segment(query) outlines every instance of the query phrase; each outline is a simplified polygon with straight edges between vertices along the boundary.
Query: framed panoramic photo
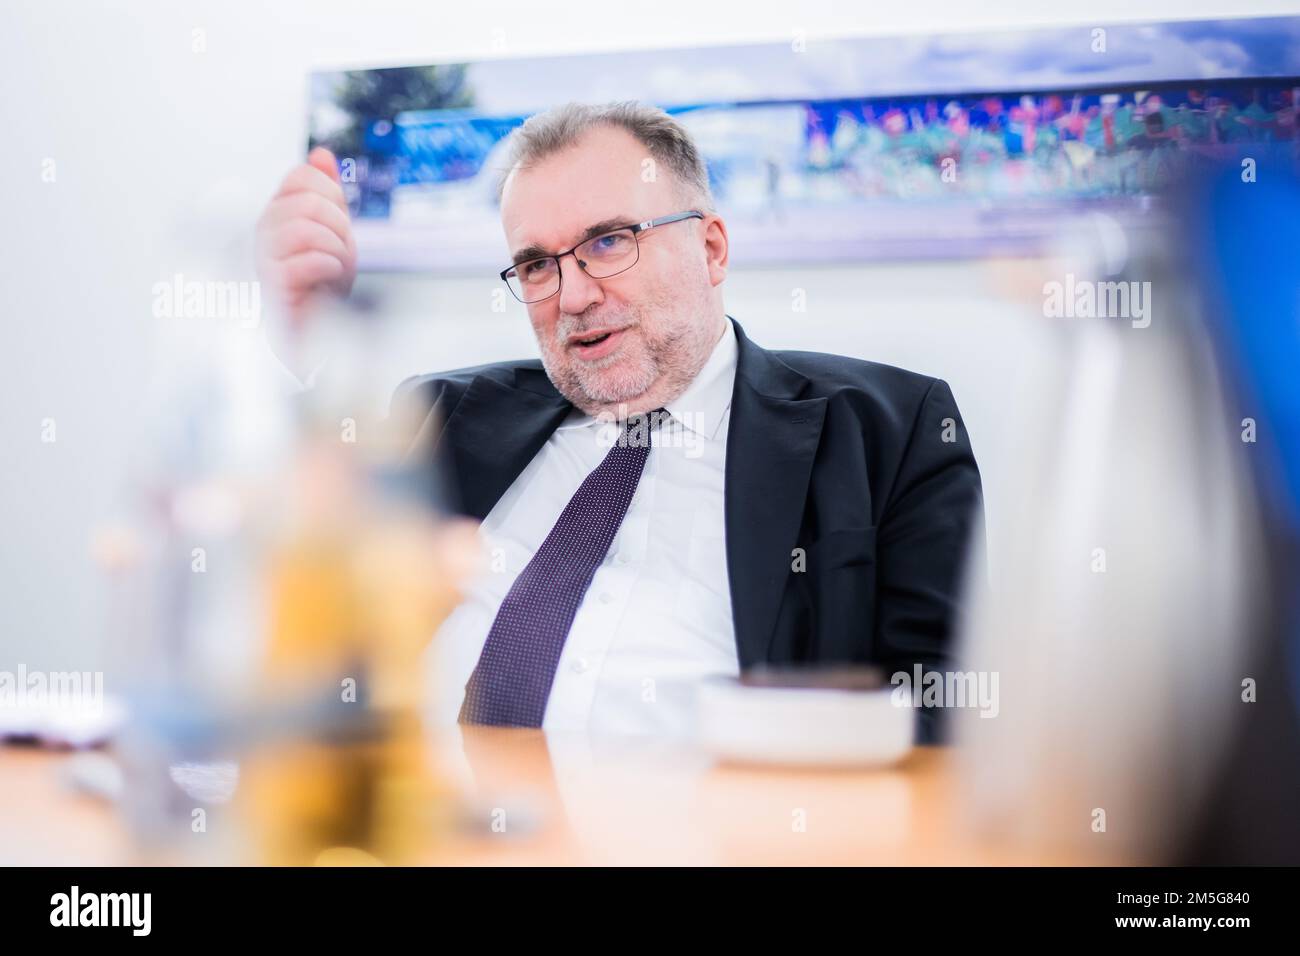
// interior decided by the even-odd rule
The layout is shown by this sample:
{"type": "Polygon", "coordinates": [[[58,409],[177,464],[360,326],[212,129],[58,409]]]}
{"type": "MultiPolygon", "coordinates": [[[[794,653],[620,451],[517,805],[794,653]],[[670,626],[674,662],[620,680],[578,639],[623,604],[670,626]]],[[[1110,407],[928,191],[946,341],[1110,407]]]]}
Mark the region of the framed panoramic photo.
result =
{"type": "Polygon", "coordinates": [[[711,189],[727,218],[737,265],[1034,253],[1063,217],[1102,209],[1133,221],[1157,214],[1150,201],[1185,164],[1261,148],[1294,149],[1300,65],[1295,21],[1263,19],[1066,28],[902,38],[818,39],[797,36],[790,42],[316,72],[311,79],[310,139],[337,154],[357,231],[362,269],[452,272],[487,267],[502,258],[497,196],[505,137],[532,113],[569,100],[639,99],[660,105],[688,128],[707,157],[711,189]]]}

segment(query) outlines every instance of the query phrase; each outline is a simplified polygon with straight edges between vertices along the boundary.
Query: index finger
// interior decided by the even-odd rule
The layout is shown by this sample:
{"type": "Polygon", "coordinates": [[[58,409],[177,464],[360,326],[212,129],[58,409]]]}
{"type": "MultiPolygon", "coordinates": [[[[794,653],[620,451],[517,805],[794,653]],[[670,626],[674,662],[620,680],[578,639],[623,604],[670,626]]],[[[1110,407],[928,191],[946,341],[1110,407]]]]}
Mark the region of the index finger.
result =
{"type": "Polygon", "coordinates": [[[344,212],[348,212],[347,202],[340,183],[313,165],[303,164],[296,167],[287,174],[276,196],[283,196],[305,191],[316,192],[329,199],[341,208],[344,212]]]}

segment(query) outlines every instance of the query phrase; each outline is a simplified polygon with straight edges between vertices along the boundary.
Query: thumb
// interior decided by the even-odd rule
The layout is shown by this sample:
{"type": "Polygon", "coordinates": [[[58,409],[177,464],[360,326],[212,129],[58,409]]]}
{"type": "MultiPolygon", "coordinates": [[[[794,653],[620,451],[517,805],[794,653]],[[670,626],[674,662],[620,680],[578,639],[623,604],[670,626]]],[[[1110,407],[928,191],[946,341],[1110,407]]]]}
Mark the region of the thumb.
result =
{"type": "Polygon", "coordinates": [[[341,183],[336,157],[328,148],[318,146],[311,151],[307,158],[308,164],[324,172],[336,183],[341,183]]]}

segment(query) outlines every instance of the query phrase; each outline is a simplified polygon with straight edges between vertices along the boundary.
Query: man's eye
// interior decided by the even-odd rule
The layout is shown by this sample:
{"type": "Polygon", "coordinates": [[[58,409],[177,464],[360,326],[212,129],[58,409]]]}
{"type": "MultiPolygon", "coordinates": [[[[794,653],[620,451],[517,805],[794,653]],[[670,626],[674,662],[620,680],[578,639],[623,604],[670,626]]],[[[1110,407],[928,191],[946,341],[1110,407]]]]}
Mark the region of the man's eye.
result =
{"type": "Polygon", "coordinates": [[[597,254],[608,254],[622,251],[629,240],[627,234],[619,232],[600,236],[592,241],[592,251],[597,254]]]}
{"type": "Polygon", "coordinates": [[[550,259],[542,259],[533,261],[525,264],[520,268],[525,278],[535,278],[550,271],[553,266],[554,260],[550,259]]]}

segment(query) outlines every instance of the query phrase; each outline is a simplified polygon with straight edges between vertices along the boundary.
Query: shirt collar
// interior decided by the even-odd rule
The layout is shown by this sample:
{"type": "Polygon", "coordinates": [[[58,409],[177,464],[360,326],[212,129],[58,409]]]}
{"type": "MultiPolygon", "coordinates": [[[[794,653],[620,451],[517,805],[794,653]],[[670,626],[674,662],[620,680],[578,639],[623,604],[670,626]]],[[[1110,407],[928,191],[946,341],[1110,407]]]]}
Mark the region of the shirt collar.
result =
{"type": "Polygon", "coordinates": [[[667,403],[665,407],[676,421],[705,439],[712,440],[716,435],[731,403],[737,365],[738,347],[735,333],[731,320],[727,317],[724,330],[705,364],[695,378],[679,397],[667,403]]]}
{"type": "MultiPolygon", "coordinates": [[[[732,320],[728,316],[723,332],[701,370],[680,396],[664,405],[674,420],[701,437],[710,440],[715,437],[730,407],[738,358],[738,345],[732,320]]],[[[593,426],[599,421],[575,407],[559,427],[563,429],[593,426]]]]}

